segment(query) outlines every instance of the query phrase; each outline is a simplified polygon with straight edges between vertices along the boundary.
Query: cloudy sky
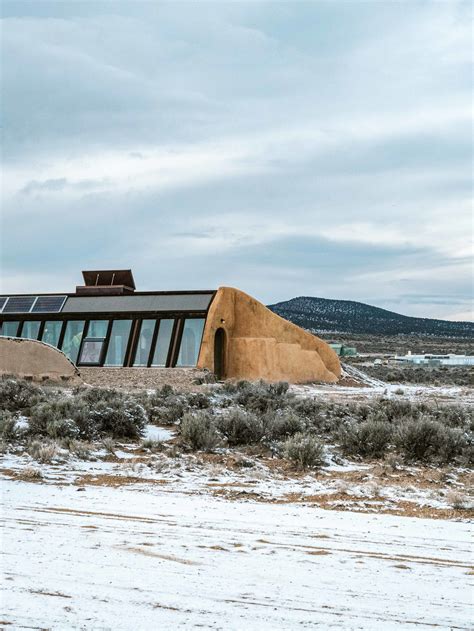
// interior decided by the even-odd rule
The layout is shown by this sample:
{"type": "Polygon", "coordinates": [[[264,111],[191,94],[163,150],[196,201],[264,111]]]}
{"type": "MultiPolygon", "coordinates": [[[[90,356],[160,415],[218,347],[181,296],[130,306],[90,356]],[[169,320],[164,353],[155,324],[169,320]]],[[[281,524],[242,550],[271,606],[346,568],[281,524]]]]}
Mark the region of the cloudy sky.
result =
{"type": "Polygon", "coordinates": [[[411,315],[470,320],[472,234],[471,211],[471,3],[453,0],[265,2],[58,1],[2,1],[3,159],[1,268],[3,292],[70,291],[80,280],[80,269],[132,267],[139,289],[188,289],[235,285],[267,303],[302,295],[358,300],[411,315]]]}

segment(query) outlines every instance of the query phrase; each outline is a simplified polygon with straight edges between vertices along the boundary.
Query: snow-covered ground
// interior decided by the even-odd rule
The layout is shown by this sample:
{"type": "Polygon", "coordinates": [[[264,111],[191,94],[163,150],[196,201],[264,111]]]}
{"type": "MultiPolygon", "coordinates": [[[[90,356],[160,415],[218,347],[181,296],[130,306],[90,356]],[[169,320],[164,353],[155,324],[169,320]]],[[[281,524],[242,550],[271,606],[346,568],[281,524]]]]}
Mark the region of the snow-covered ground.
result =
{"type": "MultiPolygon", "coordinates": [[[[138,443],[116,443],[113,454],[98,443],[90,453],[88,459],[77,458],[65,449],[59,450],[51,463],[39,463],[20,447],[2,455],[0,462],[0,478],[30,480],[36,474],[43,483],[63,486],[72,485],[78,487],[132,485],[146,493],[158,485],[163,492],[192,495],[203,494],[235,499],[243,498],[261,502],[305,502],[332,509],[368,512],[387,512],[428,517],[468,519],[474,507],[474,498],[470,492],[472,477],[467,469],[459,468],[443,471],[430,467],[405,466],[393,469],[389,466],[378,463],[353,462],[335,455],[330,447],[326,447],[326,464],[317,470],[310,470],[305,473],[283,470],[271,457],[256,459],[229,449],[221,449],[213,455],[186,453],[173,454],[143,450],[138,443]],[[452,514],[453,493],[465,510],[452,514]]],[[[170,429],[147,426],[147,435],[160,435],[167,442],[174,434],[170,429]]]]}
{"type": "Polygon", "coordinates": [[[80,491],[73,485],[41,484],[3,480],[2,599],[2,625],[9,629],[181,629],[266,630],[307,628],[383,630],[420,628],[471,629],[472,618],[469,563],[472,553],[468,523],[327,511],[302,505],[231,502],[208,496],[164,492],[159,486],[143,489],[127,487],[88,487],[80,491]]]}
{"type": "Polygon", "coordinates": [[[470,405],[474,405],[474,389],[469,387],[455,386],[441,386],[383,383],[379,381],[378,385],[375,381],[369,385],[359,387],[343,386],[336,384],[315,384],[291,386],[290,390],[298,396],[307,397],[322,398],[337,401],[364,401],[382,397],[408,399],[412,401],[435,401],[439,403],[455,403],[470,405]]]}

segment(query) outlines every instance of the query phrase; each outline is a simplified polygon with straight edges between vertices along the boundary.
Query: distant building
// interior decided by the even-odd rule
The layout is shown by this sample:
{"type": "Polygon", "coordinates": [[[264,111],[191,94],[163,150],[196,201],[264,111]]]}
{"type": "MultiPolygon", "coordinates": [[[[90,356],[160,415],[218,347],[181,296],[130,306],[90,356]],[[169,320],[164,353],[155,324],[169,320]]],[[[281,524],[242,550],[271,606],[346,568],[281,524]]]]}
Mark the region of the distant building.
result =
{"type": "Polygon", "coordinates": [[[324,341],[272,312],[252,297],[234,288],[222,287],[216,290],[194,291],[137,291],[131,270],[96,270],[83,272],[84,284],[77,287],[74,293],[0,296],[0,312],[1,372],[13,372],[19,343],[6,342],[5,338],[22,339],[22,357],[26,358],[23,372],[28,371],[34,355],[40,365],[41,347],[54,348],[78,367],[127,367],[154,368],[195,367],[208,369],[221,378],[266,379],[272,381],[285,380],[298,383],[316,381],[336,382],[342,374],[338,357],[324,341]]]}
{"type": "Polygon", "coordinates": [[[474,356],[460,355],[453,354],[439,355],[432,354],[418,355],[412,354],[410,352],[406,355],[393,357],[394,361],[419,365],[438,366],[467,366],[474,365],[474,356]]]}
{"type": "Polygon", "coordinates": [[[357,349],[354,347],[350,347],[340,343],[330,343],[329,345],[336,353],[340,357],[357,356],[357,349]]]}

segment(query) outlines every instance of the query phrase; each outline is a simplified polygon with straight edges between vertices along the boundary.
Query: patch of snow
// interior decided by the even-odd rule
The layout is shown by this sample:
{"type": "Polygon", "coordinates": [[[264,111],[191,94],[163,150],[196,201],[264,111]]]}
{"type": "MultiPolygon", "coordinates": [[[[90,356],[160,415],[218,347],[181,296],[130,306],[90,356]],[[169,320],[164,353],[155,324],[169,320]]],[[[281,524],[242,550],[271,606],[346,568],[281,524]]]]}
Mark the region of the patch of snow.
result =
{"type": "Polygon", "coordinates": [[[154,426],[156,425],[147,424],[145,427],[144,439],[149,439],[164,442],[171,440],[175,436],[175,432],[165,428],[154,426]]]}
{"type": "Polygon", "coordinates": [[[28,430],[29,426],[29,420],[26,416],[20,415],[15,420],[15,429],[22,431],[24,431],[28,430]]]}

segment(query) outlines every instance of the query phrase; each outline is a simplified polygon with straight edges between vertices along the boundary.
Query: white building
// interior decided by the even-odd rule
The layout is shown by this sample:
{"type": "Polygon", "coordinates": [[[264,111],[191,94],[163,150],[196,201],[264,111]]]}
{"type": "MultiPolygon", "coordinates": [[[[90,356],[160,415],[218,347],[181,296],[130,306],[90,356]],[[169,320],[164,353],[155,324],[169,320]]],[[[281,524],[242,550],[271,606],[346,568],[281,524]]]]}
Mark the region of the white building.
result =
{"type": "Polygon", "coordinates": [[[423,355],[415,355],[410,352],[406,355],[402,356],[395,356],[394,361],[405,362],[420,365],[431,365],[454,366],[467,366],[474,365],[474,356],[450,354],[444,355],[427,354],[423,355]]]}

